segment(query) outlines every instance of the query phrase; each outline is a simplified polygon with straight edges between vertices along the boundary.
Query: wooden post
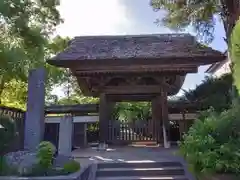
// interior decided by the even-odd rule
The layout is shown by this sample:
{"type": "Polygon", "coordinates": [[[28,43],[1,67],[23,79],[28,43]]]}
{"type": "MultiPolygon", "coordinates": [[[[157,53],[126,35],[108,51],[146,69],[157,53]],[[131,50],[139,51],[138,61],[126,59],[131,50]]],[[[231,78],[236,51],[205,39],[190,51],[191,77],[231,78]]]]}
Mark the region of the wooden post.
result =
{"type": "Polygon", "coordinates": [[[186,124],[185,114],[184,110],[182,113],[181,111],[182,117],[182,118],[179,122],[179,126],[180,140],[182,140],[182,138],[186,130],[185,127],[186,127],[185,122],[186,124]]]}
{"type": "Polygon", "coordinates": [[[161,108],[161,101],[160,103],[161,99],[160,96],[156,96],[153,100],[152,98],[152,127],[154,139],[156,139],[158,143],[163,143],[163,136],[162,125],[161,108]]]}
{"type": "Polygon", "coordinates": [[[100,138],[100,142],[99,147],[100,149],[104,149],[106,148],[106,144],[108,139],[108,133],[109,129],[108,124],[109,126],[109,122],[111,119],[111,115],[114,105],[113,103],[107,100],[107,98],[106,94],[101,94],[100,96],[99,113],[99,122],[100,138]]]}
{"type": "Polygon", "coordinates": [[[164,146],[165,148],[169,148],[170,146],[170,128],[168,114],[168,108],[167,97],[167,93],[165,89],[163,87],[161,90],[161,112],[163,123],[163,130],[164,146]]]}
{"type": "Polygon", "coordinates": [[[99,129],[100,139],[100,143],[105,144],[106,138],[106,118],[107,110],[106,108],[107,104],[106,100],[106,96],[105,94],[101,94],[100,96],[99,109],[99,129]]]}

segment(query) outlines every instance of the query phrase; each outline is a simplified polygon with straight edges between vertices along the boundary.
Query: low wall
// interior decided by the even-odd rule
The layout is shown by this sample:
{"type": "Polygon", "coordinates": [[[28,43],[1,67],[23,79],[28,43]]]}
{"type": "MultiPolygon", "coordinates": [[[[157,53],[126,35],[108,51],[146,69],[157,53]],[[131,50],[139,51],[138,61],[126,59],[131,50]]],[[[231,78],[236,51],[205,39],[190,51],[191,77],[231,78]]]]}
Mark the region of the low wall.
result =
{"type": "Polygon", "coordinates": [[[77,172],[69,175],[61,176],[57,176],[39,177],[25,177],[7,176],[0,176],[0,180],[95,180],[95,178],[96,168],[94,164],[88,166],[84,168],[83,168],[77,172]]]}

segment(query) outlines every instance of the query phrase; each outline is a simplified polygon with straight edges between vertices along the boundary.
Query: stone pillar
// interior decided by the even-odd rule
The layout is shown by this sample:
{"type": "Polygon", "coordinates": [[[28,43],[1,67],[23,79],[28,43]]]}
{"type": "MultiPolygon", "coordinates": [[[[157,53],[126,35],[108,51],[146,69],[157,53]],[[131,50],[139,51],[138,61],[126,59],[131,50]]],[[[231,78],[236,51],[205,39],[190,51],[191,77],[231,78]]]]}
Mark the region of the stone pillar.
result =
{"type": "Polygon", "coordinates": [[[162,125],[161,108],[161,102],[160,104],[161,98],[158,96],[156,96],[152,101],[152,131],[154,138],[158,143],[162,144],[163,142],[163,136],[162,125]]]}
{"type": "Polygon", "coordinates": [[[72,143],[73,125],[73,117],[69,115],[67,115],[62,118],[61,118],[60,122],[59,133],[59,141],[58,150],[58,154],[69,156],[71,156],[72,148],[72,143]]]}
{"type": "Polygon", "coordinates": [[[36,148],[43,139],[44,135],[44,126],[45,110],[44,112],[45,104],[45,79],[46,75],[45,70],[44,68],[38,68],[40,69],[35,69],[30,71],[29,73],[28,82],[28,93],[27,106],[27,110],[25,118],[24,139],[24,149],[32,151],[36,151],[36,148]]]}
{"type": "Polygon", "coordinates": [[[170,148],[170,125],[168,115],[168,109],[167,94],[166,90],[163,88],[162,87],[161,94],[161,111],[163,123],[163,131],[164,147],[166,148],[170,148]]]}

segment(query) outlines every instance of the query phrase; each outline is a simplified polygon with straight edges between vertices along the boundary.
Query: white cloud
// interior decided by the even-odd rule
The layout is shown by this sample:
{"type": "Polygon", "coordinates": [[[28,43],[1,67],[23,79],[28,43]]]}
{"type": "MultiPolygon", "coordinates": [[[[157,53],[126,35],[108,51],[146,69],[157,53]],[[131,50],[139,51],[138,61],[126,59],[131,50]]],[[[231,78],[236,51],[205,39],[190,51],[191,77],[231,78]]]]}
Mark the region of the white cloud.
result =
{"type": "Polygon", "coordinates": [[[70,37],[82,35],[97,35],[110,34],[108,35],[115,34],[124,34],[130,28],[131,24],[128,19],[127,14],[126,8],[119,2],[122,0],[61,0],[61,4],[59,8],[61,15],[65,22],[57,28],[57,34],[64,36],[70,36],[70,37]]]}

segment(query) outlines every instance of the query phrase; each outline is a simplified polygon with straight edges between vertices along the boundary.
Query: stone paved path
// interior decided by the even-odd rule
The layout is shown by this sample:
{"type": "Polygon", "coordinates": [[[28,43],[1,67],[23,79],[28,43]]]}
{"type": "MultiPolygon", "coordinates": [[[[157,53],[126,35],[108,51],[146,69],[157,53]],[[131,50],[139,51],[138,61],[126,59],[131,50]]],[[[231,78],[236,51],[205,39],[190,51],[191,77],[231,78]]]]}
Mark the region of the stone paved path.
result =
{"type": "Polygon", "coordinates": [[[110,147],[105,151],[96,151],[98,150],[92,148],[82,149],[78,149],[73,151],[72,154],[76,159],[76,160],[81,161],[81,164],[85,164],[101,162],[120,162],[141,161],[170,161],[175,160],[180,158],[179,156],[175,154],[177,150],[177,148],[166,149],[158,147],[110,147]]]}
{"type": "MultiPolygon", "coordinates": [[[[132,147],[124,146],[122,147],[110,147],[105,151],[96,151],[98,150],[92,148],[82,149],[78,149],[73,151],[72,154],[76,160],[80,162],[82,167],[86,166],[92,163],[107,162],[105,163],[120,162],[151,162],[172,161],[178,161],[182,163],[185,167],[187,170],[185,161],[178,155],[176,153],[178,149],[176,148],[165,149],[162,147],[132,147]]],[[[194,178],[190,178],[188,179],[192,179],[194,178]]],[[[190,173],[189,176],[191,176],[190,173]]]]}

